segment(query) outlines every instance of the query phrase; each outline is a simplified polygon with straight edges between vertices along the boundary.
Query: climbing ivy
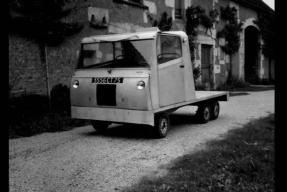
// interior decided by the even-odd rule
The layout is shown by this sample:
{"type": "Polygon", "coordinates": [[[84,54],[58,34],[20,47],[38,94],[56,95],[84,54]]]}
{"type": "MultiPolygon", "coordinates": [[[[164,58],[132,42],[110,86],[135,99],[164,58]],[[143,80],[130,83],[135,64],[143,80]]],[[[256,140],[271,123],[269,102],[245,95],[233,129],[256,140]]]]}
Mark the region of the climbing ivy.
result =
{"type": "Polygon", "coordinates": [[[165,12],[164,11],[161,15],[160,21],[159,22],[151,17],[149,14],[148,17],[150,21],[151,22],[153,27],[157,27],[162,31],[169,31],[171,29],[172,25],[172,17],[168,17],[168,14],[165,12]]]}
{"type": "Polygon", "coordinates": [[[254,21],[254,22],[259,28],[261,37],[264,43],[260,47],[262,51],[262,54],[266,56],[269,60],[269,77],[270,81],[272,79],[271,74],[271,60],[274,59],[275,55],[275,15],[271,14],[268,14],[264,12],[262,12],[258,14],[258,20],[254,21]]]}
{"type": "Polygon", "coordinates": [[[200,66],[196,67],[194,62],[195,58],[194,51],[196,49],[195,45],[197,34],[198,34],[197,29],[200,23],[201,24],[206,28],[206,34],[208,30],[208,28],[212,34],[211,29],[213,25],[216,21],[217,16],[218,18],[219,12],[215,9],[210,11],[208,16],[205,12],[205,11],[206,10],[199,6],[194,6],[192,5],[186,9],[186,32],[188,36],[190,50],[191,60],[193,64],[193,73],[195,82],[198,78],[199,78],[201,73],[200,70],[200,66]]]}
{"type": "Polygon", "coordinates": [[[209,12],[209,16],[205,14],[201,15],[200,21],[201,19],[201,24],[207,29],[206,32],[206,34],[208,29],[209,29],[211,34],[212,34],[211,28],[212,28],[214,23],[216,22],[216,18],[217,18],[219,14],[218,10],[215,9],[209,12]]]}
{"type": "Polygon", "coordinates": [[[222,46],[222,50],[227,54],[230,56],[230,68],[229,79],[232,78],[232,55],[239,50],[240,44],[240,34],[238,34],[242,31],[242,27],[243,23],[242,22],[238,23],[236,13],[237,13],[237,9],[233,7],[227,6],[226,8],[220,7],[221,14],[221,18],[226,21],[226,24],[223,30],[222,30],[217,33],[217,37],[220,38],[222,37],[225,38],[225,45],[222,46]]]}
{"type": "Polygon", "coordinates": [[[206,29],[206,34],[208,29],[209,29],[212,34],[211,29],[213,25],[216,21],[216,17],[217,18],[219,14],[218,10],[215,9],[210,11],[208,16],[205,12],[205,9],[199,6],[194,6],[192,5],[186,9],[186,31],[188,35],[196,36],[197,34],[197,28],[201,23],[206,29]]]}
{"type": "Polygon", "coordinates": [[[258,16],[258,20],[254,21],[254,22],[259,28],[262,40],[265,42],[263,43],[265,44],[261,45],[262,53],[269,58],[273,59],[275,55],[275,15],[271,14],[264,13],[260,13],[258,16]]]}

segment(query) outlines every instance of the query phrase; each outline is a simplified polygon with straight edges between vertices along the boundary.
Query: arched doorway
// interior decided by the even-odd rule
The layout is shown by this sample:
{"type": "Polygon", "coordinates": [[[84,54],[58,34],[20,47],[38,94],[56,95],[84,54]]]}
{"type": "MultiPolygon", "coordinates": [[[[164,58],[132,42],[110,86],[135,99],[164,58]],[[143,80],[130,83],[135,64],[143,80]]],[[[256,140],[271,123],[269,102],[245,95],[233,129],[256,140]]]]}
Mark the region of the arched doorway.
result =
{"type": "Polygon", "coordinates": [[[245,28],[245,63],[244,67],[245,73],[245,81],[249,82],[257,78],[258,78],[259,60],[259,33],[257,28],[253,26],[249,26],[245,28]]]}

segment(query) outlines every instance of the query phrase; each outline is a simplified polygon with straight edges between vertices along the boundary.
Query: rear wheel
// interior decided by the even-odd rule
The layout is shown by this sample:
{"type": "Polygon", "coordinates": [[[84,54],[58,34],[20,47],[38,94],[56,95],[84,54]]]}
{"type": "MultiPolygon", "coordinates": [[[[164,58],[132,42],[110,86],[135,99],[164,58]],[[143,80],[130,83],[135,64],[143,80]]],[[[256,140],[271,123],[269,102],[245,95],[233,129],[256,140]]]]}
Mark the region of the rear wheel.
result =
{"type": "Polygon", "coordinates": [[[217,101],[213,101],[211,104],[211,114],[210,119],[213,120],[217,119],[219,115],[220,109],[219,102],[217,101]]]}
{"type": "Polygon", "coordinates": [[[155,136],[158,138],[162,138],[166,137],[170,127],[170,122],[169,118],[167,114],[159,114],[155,115],[155,136]]]}
{"type": "Polygon", "coordinates": [[[110,123],[103,121],[92,120],[91,123],[93,127],[96,131],[101,133],[105,131],[108,127],[110,124],[110,123]]]}
{"type": "Polygon", "coordinates": [[[200,105],[199,104],[198,109],[196,113],[196,116],[199,122],[202,123],[206,123],[210,120],[211,114],[211,109],[209,104],[207,103],[205,103],[200,105]]]}

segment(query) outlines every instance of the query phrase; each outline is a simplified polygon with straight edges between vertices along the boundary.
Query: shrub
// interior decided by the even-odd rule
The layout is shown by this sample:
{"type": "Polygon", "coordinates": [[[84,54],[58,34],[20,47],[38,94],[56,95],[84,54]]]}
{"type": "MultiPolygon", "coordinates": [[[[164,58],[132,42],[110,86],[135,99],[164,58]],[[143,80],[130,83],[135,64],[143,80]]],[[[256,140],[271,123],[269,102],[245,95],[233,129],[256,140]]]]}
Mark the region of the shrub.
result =
{"type": "Polygon", "coordinates": [[[249,83],[244,81],[244,80],[237,78],[229,78],[226,82],[222,83],[220,83],[218,87],[215,89],[218,91],[224,91],[231,90],[237,88],[245,88],[249,86],[250,85],[249,83]]]}
{"type": "Polygon", "coordinates": [[[201,69],[199,64],[196,68],[195,64],[193,64],[193,75],[195,83],[200,77],[201,75],[201,69]]]}
{"type": "Polygon", "coordinates": [[[33,116],[38,116],[47,111],[48,104],[48,100],[47,96],[43,95],[38,95],[32,93],[28,94],[25,93],[17,97],[13,97],[9,98],[9,117],[14,119],[14,121],[21,120],[21,118],[33,116]]]}
{"type": "Polygon", "coordinates": [[[195,85],[195,90],[197,91],[201,91],[206,89],[206,85],[203,83],[196,82],[195,85]]]}
{"type": "Polygon", "coordinates": [[[248,87],[249,85],[249,83],[244,81],[244,80],[237,78],[231,78],[227,81],[227,86],[228,84],[229,88],[241,88],[248,87]]]}
{"type": "Polygon", "coordinates": [[[70,110],[70,91],[69,87],[60,83],[54,86],[51,91],[51,106],[53,111],[62,112],[60,111],[65,111],[69,112],[70,110]]]}
{"type": "Polygon", "coordinates": [[[252,84],[259,85],[269,85],[274,83],[274,80],[264,79],[259,79],[258,77],[256,78],[251,79],[248,81],[252,84]]]}
{"type": "Polygon", "coordinates": [[[17,97],[13,97],[9,98],[9,138],[14,138],[20,136],[29,136],[40,133],[47,132],[51,132],[69,130],[75,127],[89,125],[89,121],[73,119],[71,119],[70,108],[69,88],[66,86],[60,84],[55,86],[54,86],[51,92],[52,106],[52,110],[49,109],[48,97],[44,95],[40,95],[32,93],[28,94],[24,94],[17,97]]]}
{"type": "Polygon", "coordinates": [[[33,130],[34,128],[33,123],[36,119],[40,119],[46,112],[47,114],[48,106],[48,99],[46,96],[42,95],[32,94],[34,93],[27,94],[25,93],[17,97],[13,97],[9,98],[9,112],[8,110],[9,118],[9,136],[12,132],[12,134],[21,133],[21,135],[23,135],[27,136],[34,132],[33,130]]]}

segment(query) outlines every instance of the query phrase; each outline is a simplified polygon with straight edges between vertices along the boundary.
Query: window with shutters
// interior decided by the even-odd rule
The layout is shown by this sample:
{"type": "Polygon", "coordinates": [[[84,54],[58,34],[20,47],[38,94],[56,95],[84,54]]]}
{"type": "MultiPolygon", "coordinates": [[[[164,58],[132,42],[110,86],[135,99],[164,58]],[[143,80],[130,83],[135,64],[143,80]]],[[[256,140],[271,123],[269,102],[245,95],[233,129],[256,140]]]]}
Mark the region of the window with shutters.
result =
{"type": "Polygon", "coordinates": [[[112,0],[115,2],[124,4],[136,7],[140,7],[140,8],[148,10],[148,7],[143,4],[143,0],[112,0]]]}
{"type": "Polygon", "coordinates": [[[183,4],[182,0],[175,0],[175,18],[178,19],[182,19],[183,11],[183,4]]]}

